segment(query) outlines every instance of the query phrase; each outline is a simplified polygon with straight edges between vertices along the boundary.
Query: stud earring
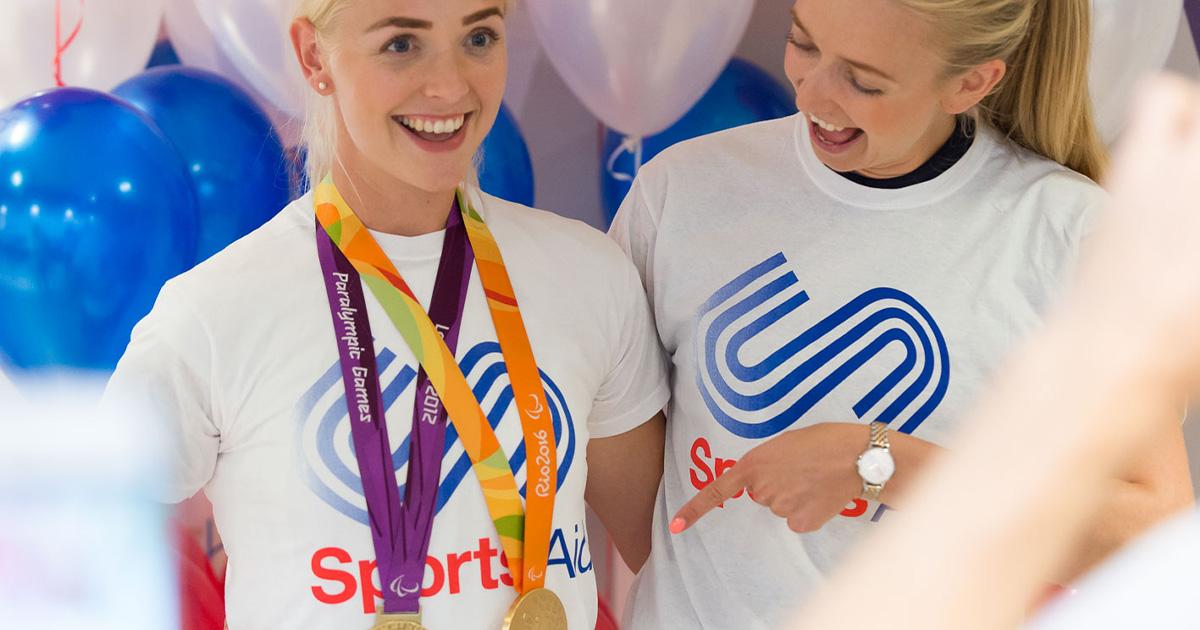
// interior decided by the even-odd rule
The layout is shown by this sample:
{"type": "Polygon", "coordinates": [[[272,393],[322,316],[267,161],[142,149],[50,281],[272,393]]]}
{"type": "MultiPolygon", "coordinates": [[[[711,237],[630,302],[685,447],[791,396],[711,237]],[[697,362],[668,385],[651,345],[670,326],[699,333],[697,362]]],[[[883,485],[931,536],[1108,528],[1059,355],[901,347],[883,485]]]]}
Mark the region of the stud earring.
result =
{"type": "Polygon", "coordinates": [[[322,81],[318,83],[318,89],[322,91],[324,91],[328,89],[328,85],[326,82],[322,81]]]}

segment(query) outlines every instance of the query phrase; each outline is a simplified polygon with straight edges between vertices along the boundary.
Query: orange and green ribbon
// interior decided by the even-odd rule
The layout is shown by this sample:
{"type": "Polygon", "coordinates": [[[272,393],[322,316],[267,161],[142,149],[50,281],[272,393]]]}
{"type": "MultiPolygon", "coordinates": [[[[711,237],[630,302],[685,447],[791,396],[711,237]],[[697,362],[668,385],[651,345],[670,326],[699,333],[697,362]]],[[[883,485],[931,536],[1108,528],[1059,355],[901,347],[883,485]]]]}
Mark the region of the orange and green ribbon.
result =
{"type": "Polygon", "coordinates": [[[461,190],[456,193],[511,383],[524,434],[527,473],[526,498],[524,507],[508,459],[460,367],[426,312],[396,268],[335,187],[328,176],[314,191],[316,217],[330,238],[357,271],[428,375],[457,431],[482,488],[486,505],[508,560],[515,588],[522,593],[544,586],[557,481],[557,456],[551,414],[519,306],[497,243],[489,228],[461,190]]]}

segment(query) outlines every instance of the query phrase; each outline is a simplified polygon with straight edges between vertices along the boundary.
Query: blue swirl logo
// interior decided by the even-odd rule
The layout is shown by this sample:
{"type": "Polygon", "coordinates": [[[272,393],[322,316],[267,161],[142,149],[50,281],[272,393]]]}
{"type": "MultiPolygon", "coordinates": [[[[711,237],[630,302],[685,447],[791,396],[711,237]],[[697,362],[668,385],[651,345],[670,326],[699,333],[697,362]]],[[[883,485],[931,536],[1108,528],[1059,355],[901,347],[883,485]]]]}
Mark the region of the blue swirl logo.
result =
{"type": "Polygon", "coordinates": [[[937,409],[949,386],[949,354],[944,337],[928,310],[910,295],[895,289],[875,287],[808,327],[794,332],[797,315],[809,298],[794,272],[786,268],[787,259],[781,252],[756,265],[714,293],[699,310],[697,321],[697,380],[702,397],[717,423],[736,436],[756,439],[767,438],[786,430],[866,364],[886,362],[885,349],[900,348],[903,359],[851,407],[857,418],[891,423],[898,421],[900,432],[911,433],[937,409]],[[751,341],[768,331],[787,341],[778,347],[763,349],[761,338],[756,346],[751,341]]]}
{"type": "MultiPolygon", "coordinates": [[[[306,483],[321,500],[343,514],[363,524],[368,525],[366,505],[355,457],[340,367],[335,362],[299,401],[295,437],[306,483]]],[[[417,373],[413,366],[403,364],[391,350],[382,347],[376,354],[383,402],[391,431],[393,451],[392,460],[401,497],[405,492],[409,447],[408,429],[413,411],[411,401],[403,406],[395,404],[415,382],[417,373]],[[397,447],[396,435],[406,436],[397,447]]],[[[499,343],[485,342],[475,346],[462,357],[460,366],[494,430],[513,405],[513,395],[499,343]]],[[[545,372],[541,372],[558,448],[558,486],[562,487],[571,469],[576,447],[576,432],[570,410],[560,389],[545,372]]],[[[456,491],[466,475],[472,474],[470,459],[459,443],[457,432],[452,424],[448,427],[437,506],[439,512],[456,491]]],[[[501,443],[510,457],[509,464],[524,496],[526,454],[523,439],[513,444],[501,443]]],[[[519,422],[514,409],[510,421],[519,422]]]]}

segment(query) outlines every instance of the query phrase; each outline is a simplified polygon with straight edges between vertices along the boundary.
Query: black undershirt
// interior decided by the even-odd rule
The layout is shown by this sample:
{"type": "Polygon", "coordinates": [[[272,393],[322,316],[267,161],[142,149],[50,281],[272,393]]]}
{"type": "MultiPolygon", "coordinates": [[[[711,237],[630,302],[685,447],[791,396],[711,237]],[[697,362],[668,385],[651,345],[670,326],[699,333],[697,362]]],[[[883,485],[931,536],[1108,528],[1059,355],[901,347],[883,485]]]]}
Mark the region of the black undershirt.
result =
{"type": "Polygon", "coordinates": [[[965,155],[972,145],[974,135],[966,124],[956,124],[954,131],[948,140],[937,150],[933,156],[915,170],[907,174],[890,178],[871,178],[855,172],[837,173],[851,181],[864,186],[881,189],[898,189],[930,181],[947,171],[965,155]]]}

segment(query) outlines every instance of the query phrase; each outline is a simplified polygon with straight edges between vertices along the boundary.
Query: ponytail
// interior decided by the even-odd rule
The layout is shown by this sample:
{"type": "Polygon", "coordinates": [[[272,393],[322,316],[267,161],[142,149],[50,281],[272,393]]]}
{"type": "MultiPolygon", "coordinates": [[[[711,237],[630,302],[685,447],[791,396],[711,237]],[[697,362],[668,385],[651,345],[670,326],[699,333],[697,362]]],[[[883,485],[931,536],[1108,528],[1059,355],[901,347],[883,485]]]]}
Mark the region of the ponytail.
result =
{"type": "Polygon", "coordinates": [[[964,70],[992,59],[1005,60],[1008,72],[993,92],[982,101],[974,114],[978,122],[987,124],[1018,145],[1098,181],[1103,177],[1109,155],[1097,129],[1088,83],[1091,31],[1090,0],[899,0],[929,20],[940,35],[952,72],[964,70]]]}

